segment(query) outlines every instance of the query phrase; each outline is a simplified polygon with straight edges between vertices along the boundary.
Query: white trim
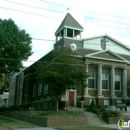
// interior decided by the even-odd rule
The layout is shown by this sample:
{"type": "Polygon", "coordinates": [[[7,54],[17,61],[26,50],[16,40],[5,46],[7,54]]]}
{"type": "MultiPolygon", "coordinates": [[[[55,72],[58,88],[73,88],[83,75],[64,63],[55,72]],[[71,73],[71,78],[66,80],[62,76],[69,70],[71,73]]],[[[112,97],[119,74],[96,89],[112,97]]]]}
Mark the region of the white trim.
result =
{"type": "Polygon", "coordinates": [[[129,62],[129,61],[122,57],[118,55],[112,51],[108,49],[108,50],[99,51],[97,52],[86,55],[84,56],[93,56],[97,54],[102,54],[100,53],[108,52],[112,54],[120,59],[125,61],[128,62],[129,62]]]}
{"type": "Polygon", "coordinates": [[[86,58],[97,59],[109,61],[112,61],[124,63],[130,63],[126,61],[117,60],[113,59],[107,59],[98,57],[86,56],[84,57],[86,58]]]}
{"type": "Polygon", "coordinates": [[[55,36],[57,36],[57,34],[63,30],[65,28],[73,29],[83,32],[83,29],[77,28],[70,26],[63,26],[62,28],[58,28],[56,32],[55,31],[55,36]]]}
{"type": "Polygon", "coordinates": [[[85,41],[85,40],[94,39],[101,37],[106,37],[114,41],[118,44],[122,46],[130,51],[130,48],[129,48],[122,43],[111,37],[106,34],[104,35],[103,35],[92,37],[82,39],[85,41]]]}
{"type": "MultiPolygon", "coordinates": [[[[69,39],[77,40],[78,41],[82,41],[82,39],[73,37],[73,38],[65,36],[64,38],[69,39]]],[[[73,40],[72,42],[74,42],[73,40]]]]}

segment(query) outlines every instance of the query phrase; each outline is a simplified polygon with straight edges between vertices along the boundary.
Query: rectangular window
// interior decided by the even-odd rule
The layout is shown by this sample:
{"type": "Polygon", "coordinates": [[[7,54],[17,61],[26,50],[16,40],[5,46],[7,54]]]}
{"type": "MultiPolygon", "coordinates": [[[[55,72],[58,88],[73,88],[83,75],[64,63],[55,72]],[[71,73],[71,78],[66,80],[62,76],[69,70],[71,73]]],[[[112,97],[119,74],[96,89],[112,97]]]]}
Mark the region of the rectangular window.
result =
{"type": "Polygon", "coordinates": [[[121,76],[119,75],[115,75],[115,90],[121,90],[121,76]]]}
{"type": "Polygon", "coordinates": [[[107,74],[102,74],[102,89],[108,89],[109,87],[109,75],[107,74]]]}
{"type": "Polygon", "coordinates": [[[96,77],[94,73],[90,73],[90,76],[88,78],[88,87],[91,88],[95,88],[95,78],[96,80],[95,76],[96,77]]]}
{"type": "Polygon", "coordinates": [[[33,85],[33,97],[37,96],[36,95],[36,85],[33,85]]]}
{"type": "Polygon", "coordinates": [[[42,83],[38,85],[38,95],[41,95],[42,91],[42,83]]]}
{"type": "Polygon", "coordinates": [[[44,93],[48,93],[48,85],[44,85],[44,93]]]}

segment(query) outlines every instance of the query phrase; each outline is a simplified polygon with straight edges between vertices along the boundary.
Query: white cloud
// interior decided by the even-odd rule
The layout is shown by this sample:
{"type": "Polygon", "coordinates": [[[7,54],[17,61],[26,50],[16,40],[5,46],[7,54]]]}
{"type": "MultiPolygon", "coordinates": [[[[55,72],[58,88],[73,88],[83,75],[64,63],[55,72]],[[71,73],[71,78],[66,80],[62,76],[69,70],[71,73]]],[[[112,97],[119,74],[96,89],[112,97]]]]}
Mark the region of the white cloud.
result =
{"type": "MultiPolygon", "coordinates": [[[[70,8],[69,12],[70,12],[75,19],[84,27],[83,38],[107,34],[121,42],[125,44],[130,44],[130,24],[129,26],[130,20],[130,14],[127,12],[130,12],[129,4],[129,0],[111,0],[107,1],[101,0],[63,0],[65,1],[57,0],[49,0],[52,2],[64,5],[66,5],[67,6],[62,6],[45,2],[47,0],[13,0],[15,2],[21,3],[37,7],[39,7],[37,8],[33,8],[9,2],[10,0],[0,0],[0,15],[2,19],[12,18],[15,22],[21,29],[25,29],[33,38],[48,39],[52,39],[56,40],[54,34],[57,29],[68,11],[67,12],[67,8],[70,8]],[[13,11],[6,9],[1,8],[1,7],[10,8],[17,10],[19,10],[32,13],[32,14],[25,13],[21,13],[17,11],[13,11]],[[119,24],[118,22],[127,23],[125,24],[119,24]],[[43,9],[38,9],[38,8],[45,8],[43,9]],[[48,11],[50,10],[56,10],[54,11],[48,11]],[[33,14],[37,14],[38,15],[33,15],[33,14]],[[115,16],[119,16],[120,17],[115,17],[115,16]],[[114,21],[115,22],[110,22],[110,21],[114,21]],[[120,29],[120,28],[124,28],[125,29],[120,29]],[[71,8],[74,7],[76,8],[71,8]],[[57,11],[59,12],[54,12],[57,11]],[[43,16],[38,16],[41,15],[43,16]],[[125,18],[120,18],[123,17],[125,18]]],[[[29,60],[36,61],[47,53],[52,49],[55,42],[51,42],[43,40],[32,40],[33,49],[34,53],[29,59],[29,60]]],[[[24,65],[29,65],[30,63],[25,62],[24,65]]]]}

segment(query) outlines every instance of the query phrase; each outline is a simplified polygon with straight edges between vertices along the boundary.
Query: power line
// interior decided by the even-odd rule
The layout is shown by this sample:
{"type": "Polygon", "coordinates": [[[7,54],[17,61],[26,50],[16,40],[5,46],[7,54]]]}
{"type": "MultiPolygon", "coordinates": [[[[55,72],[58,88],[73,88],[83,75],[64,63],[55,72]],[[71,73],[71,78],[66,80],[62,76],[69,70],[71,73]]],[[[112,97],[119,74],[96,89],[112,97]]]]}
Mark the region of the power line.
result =
{"type": "MultiPolygon", "coordinates": [[[[6,1],[9,2],[16,4],[25,6],[39,9],[50,11],[54,12],[61,13],[65,14],[66,13],[58,11],[46,9],[34,6],[32,6],[25,4],[15,2],[11,1],[6,1]]],[[[102,21],[115,23],[120,24],[130,25],[129,23],[125,23],[112,21],[103,19],[96,18],[85,16],[83,17],[86,18],[98,20],[101,20],[102,21]]]]}
{"type": "Polygon", "coordinates": [[[129,19],[130,21],[130,18],[118,16],[104,13],[98,12],[93,11],[79,8],[73,6],[60,4],[58,3],[56,3],[44,0],[40,0],[47,3],[49,3],[54,4],[66,7],[68,7],[76,9],[83,11],[85,11],[93,13],[105,15],[115,17],[126,19],[129,19]]]}
{"type": "Polygon", "coordinates": [[[37,38],[33,38],[31,39],[35,40],[48,41],[53,41],[54,42],[56,40],[45,39],[37,38]]]}
{"type": "Polygon", "coordinates": [[[66,14],[65,12],[61,12],[53,10],[51,10],[43,8],[36,6],[29,5],[25,4],[12,1],[6,0],[6,2],[8,2],[16,4],[25,6],[34,8],[44,10],[55,12],[59,13],[66,14]]]}
{"type": "MultiPolygon", "coordinates": [[[[54,62],[47,62],[36,60],[38,61],[26,61],[27,62],[33,62],[34,64],[37,63],[42,63],[52,65],[68,65],[72,66],[70,65],[75,66],[86,66],[85,62],[81,62],[77,64],[78,63],[74,63],[70,64],[72,63],[68,63],[54,62]]],[[[15,59],[7,59],[7,57],[6,60],[19,61],[21,60],[15,59]]],[[[95,66],[97,65],[92,65],[93,67],[97,67],[99,65],[95,66]]],[[[5,59],[5,58],[0,58],[0,60],[3,59],[5,59]]],[[[22,62],[26,62],[24,61],[22,61],[22,62]]],[[[90,64],[92,64],[91,62],[90,64]]],[[[106,65],[105,63],[104,65],[106,65]]],[[[89,61],[88,62],[89,64],[89,61]]],[[[46,67],[46,66],[45,65],[45,67],[46,67]]],[[[47,67],[48,67],[48,66],[47,65],[47,67]]]]}
{"type": "Polygon", "coordinates": [[[50,16],[39,14],[29,12],[23,11],[18,10],[10,8],[0,6],[0,8],[1,8],[5,9],[19,12],[33,15],[45,17],[57,19],[61,19],[62,18],[58,18],[50,16]]]}
{"type": "MultiPolygon", "coordinates": [[[[17,9],[8,8],[0,6],[0,8],[7,9],[8,10],[17,11],[17,12],[29,14],[39,16],[51,18],[58,19],[62,19],[60,18],[55,17],[44,15],[38,14],[24,11],[16,10],[17,9]]],[[[129,28],[123,28],[119,27],[109,26],[112,28],[123,29],[127,30],[125,29],[130,30],[129,28]]],[[[99,26],[104,26],[109,27],[106,25],[101,25],[99,26]]],[[[100,19],[94,18],[91,19],[95,19],[99,20],[100,19]]],[[[122,24],[126,24],[124,23],[119,23],[122,24]]],[[[107,20],[103,20],[106,21],[108,22],[107,20]]],[[[113,22],[111,21],[109,21],[109,22],[113,22]]],[[[90,18],[92,17],[87,17],[90,18]]],[[[118,23],[117,21],[116,23],[118,23]]]]}

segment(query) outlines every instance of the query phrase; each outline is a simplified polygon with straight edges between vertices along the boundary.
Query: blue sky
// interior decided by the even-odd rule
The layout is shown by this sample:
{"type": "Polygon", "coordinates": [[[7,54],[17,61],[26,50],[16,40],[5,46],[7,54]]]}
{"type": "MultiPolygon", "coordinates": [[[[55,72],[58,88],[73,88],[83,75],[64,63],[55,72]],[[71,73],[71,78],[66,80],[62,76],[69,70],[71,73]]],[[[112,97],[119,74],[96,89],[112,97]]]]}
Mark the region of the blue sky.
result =
{"type": "MultiPolygon", "coordinates": [[[[54,34],[60,24],[65,16],[67,12],[70,12],[75,19],[84,27],[84,32],[83,30],[82,38],[92,37],[95,36],[107,34],[114,38],[115,39],[130,47],[130,15],[129,0],[108,0],[110,1],[102,0],[63,0],[65,1],[59,0],[6,0],[0,0],[0,16],[3,20],[4,19],[12,18],[19,27],[19,28],[27,30],[25,31],[30,34],[32,38],[46,39],[55,40],[55,38],[54,34]],[[69,8],[69,11],[67,11],[67,8],[69,8]],[[29,6],[33,6],[34,7],[29,7],[29,6]],[[49,10],[53,10],[54,11],[49,11],[49,10]],[[58,3],[56,4],[53,3],[58,3]],[[25,13],[22,12],[27,12],[25,13]]],[[[51,50],[53,49],[53,45],[56,41],[36,40],[32,40],[33,52],[35,53],[30,57],[29,57],[28,61],[35,61],[37,60],[46,54],[51,50]]],[[[34,62],[24,62],[24,65],[27,66],[31,65],[34,62]]]]}

